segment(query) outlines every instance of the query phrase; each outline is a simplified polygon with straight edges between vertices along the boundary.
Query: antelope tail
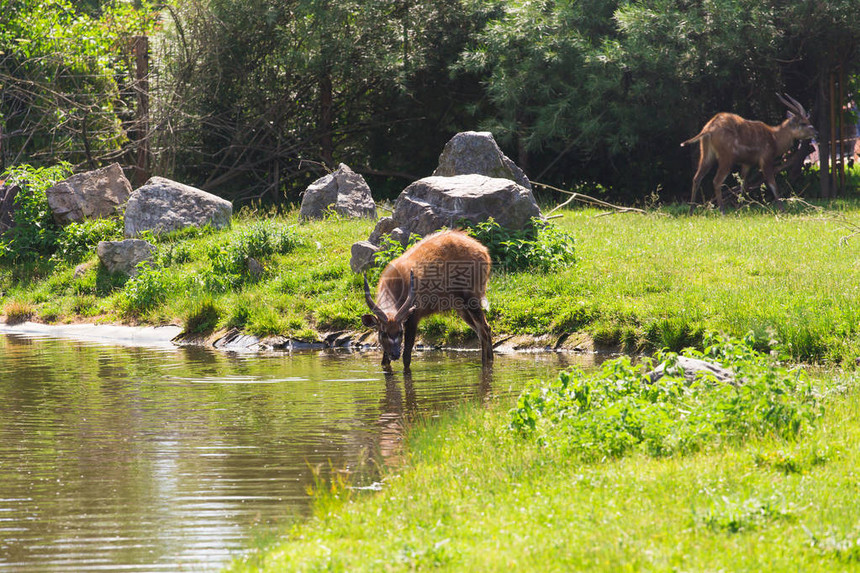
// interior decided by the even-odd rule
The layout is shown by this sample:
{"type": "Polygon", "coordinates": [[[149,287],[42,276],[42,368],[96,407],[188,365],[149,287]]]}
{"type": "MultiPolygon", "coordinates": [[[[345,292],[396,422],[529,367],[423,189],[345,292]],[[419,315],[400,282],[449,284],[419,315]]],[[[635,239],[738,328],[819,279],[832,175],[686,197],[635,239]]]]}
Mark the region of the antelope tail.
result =
{"type": "Polygon", "coordinates": [[[699,133],[699,134],[681,143],[680,146],[683,147],[694,143],[702,139],[706,134],[704,133],[699,133]]]}

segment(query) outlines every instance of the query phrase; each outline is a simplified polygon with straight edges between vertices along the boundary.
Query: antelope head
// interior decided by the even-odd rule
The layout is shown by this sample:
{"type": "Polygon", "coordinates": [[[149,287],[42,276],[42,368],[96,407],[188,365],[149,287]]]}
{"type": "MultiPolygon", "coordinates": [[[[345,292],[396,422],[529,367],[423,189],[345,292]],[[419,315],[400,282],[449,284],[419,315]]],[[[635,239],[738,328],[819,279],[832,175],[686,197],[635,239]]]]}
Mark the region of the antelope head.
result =
{"type": "Polygon", "coordinates": [[[787,128],[794,139],[801,140],[812,138],[817,136],[817,131],[811,123],[808,113],[798,101],[787,94],[784,97],[778,93],[777,96],[780,100],[789,110],[789,118],[787,121],[787,128]]]}
{"type": "MultiPolygon", "coordinates": [[[[407,298],[401,306],[383,309],[375,303],[371,295],[366,275],[364,277],[365,300],[372,313],[362,315],[362,323],[367,327],[376,328],[379,342],[386,356],[392,360],[396,360],[400,358],[403,341],[404,323],[416,309],[414,305],[415,295],[415,283],[414,272],[410,271],[410,278],[407,298]]],[[[379,285],[380,292],[388,286],[379,285]]],[[[384,298],[390,301],[390,296],[384,298]]]]}

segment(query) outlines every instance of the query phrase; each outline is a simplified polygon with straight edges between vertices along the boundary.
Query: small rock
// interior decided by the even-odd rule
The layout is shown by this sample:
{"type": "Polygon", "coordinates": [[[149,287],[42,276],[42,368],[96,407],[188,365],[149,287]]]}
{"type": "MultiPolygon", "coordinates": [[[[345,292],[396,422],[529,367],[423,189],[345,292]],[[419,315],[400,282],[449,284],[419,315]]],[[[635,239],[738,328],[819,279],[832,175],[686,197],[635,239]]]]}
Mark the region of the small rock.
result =
{"type": "Polygon", "coordinates": [[[128,239],[120,241],[100,241],[97,247],[97,256],[109,273],[121,272],[130,276],[136,276],[138,263],[151,260],[156,248],[154,245],[144,240],[136,239],[128,239]]]}
{"type": "Polygon", "coordinates": [[[73,276],[76,280],[85,274],[93,267],[93,263],[88,262],[86,263],[82,263],[76,266],[74,272],[73,276]]]}
{"type": "Polygon", "coordinates": [[[265,270],[264,266],[257,260],[253,257],[249,257],[246,262],[247,268],[250,275],[254,280],[258,279],[264,274],[265,270]]]}
{"type": "MultiPolygon", "coordinates": [[[[735,376],[733,372],[717,364],[702,360],[678,355],[677,360],[676,367],[685,378],[690,381],[694,381],[697,377],[705,375],[713,376],[719,382],[731,384],[735,384],[735,376]]],[[[647,374],[653,383],[666,375],[666,363],[664,362],[647,374]]]]}
{"type": "Polygon", "coordinates": [[[350,266],[353,272],[358,273],[363,272],[373,266],[374,262],[374,256],[381,248],[367,241],[360,241],[352,244],[351,251],[350,266]]]}

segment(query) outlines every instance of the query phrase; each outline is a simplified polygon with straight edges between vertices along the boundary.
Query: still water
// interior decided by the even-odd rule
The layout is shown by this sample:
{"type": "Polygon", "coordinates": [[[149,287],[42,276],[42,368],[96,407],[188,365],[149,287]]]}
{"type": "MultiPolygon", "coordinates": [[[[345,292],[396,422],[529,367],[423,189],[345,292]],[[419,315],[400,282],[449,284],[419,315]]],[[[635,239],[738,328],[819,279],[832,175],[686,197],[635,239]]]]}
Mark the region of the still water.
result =
{"type": "Polygon", "coordinates": [[[114,346],[100,343],[0,333],[0,571],[216,571],[245,548],[250,537],[308,513],[313,472],[351,471],[356,484],[372,485],[377,459],[396,464],[404,425],[466,401],[484,401],[519,390],[528,379],[552,376],[577,358],[555,354],[498,356],[492,378],[482,377],[477,353],[417,353],[412,376],[382,374],[377,353],[235,354],[196,348],[114,346]]]}

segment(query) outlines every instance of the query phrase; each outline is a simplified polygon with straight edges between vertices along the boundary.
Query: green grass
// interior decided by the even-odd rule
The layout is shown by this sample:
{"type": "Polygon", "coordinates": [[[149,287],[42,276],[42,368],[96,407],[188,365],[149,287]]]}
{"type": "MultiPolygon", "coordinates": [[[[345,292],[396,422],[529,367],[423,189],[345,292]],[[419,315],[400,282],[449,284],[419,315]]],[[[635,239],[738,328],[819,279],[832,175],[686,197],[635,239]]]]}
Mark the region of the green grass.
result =
{"type": "MultiPolygon", "coordinates": [[[[706,211],[689,218],[668,207],[648,214],[605,214],[589,209],[568,210],[552,222],[575,238],[575,262],[547,267],[553,270],[496,271],[491,279],[488,294],[491,326],[496,334],[560,337],[572,333],[586,333],[598,348],[644,351],[700,346],[703,334],[710,330],[740,337],[753,331],[759,348],[768,349],[773,339],[785,343],[793,360],[848,365],[860,354],[860,312],[856,303],[860,287],[860,236],[844,239],[860,228],[860,204],[840,201],[823,210],[796,207],[787,215],[749,209],[722,216],[706,211]]],[[[93,320],[150,323],[184,323],[200,300],[209,300],[217,312],[216,328],[237,327],[250,333],[314,336],[314,332],[361,328],[359,317],[365,311],[361,280],[348,267],[350,244],[369,235],[373,222],[335,219],[300,224],[294,211],[284,216],[239,215],[230,230],[186,233],[160,240],[157,264],[138,281],[105,274],[92,252],[86,260],[90,267],[76,275],[73,262],[51,260],[0,266],[0,306],[14,303],[31,308],[35,318],[52,321],[93,320]],[[251,274],[242,264],[250,254],[262,263],[262,274],[251,274]]],[[[433,343],[460,344],[473,336],[455,316],[422,322],[420,334],[433,343]]]]}
{"type": "MultiPolygon", "coordinates": [[[[825,407],[822,415],[809,418],[789,435],[753,425],[730,441],[715,435],[704,447],[685,455],[661,455],[642,447],[620,455],[589,459],[511,429],[510,404],[470,405],[410,429],[403,466],[387,472],[381,492],[358,494],[336,481],[318,489],[313,517],[286,530],[280,540],[265,542],[232,564],[230,571],[585,571],[860,571],[860,504],[856,471],[860,458],[860,386],[854,378],[819,381],[825,407]]],[[[751,422],[758,414],[754,406],[743,409],[751,422]]],[[[566,430],[550,439],[565,441],[566,430]]]]}

